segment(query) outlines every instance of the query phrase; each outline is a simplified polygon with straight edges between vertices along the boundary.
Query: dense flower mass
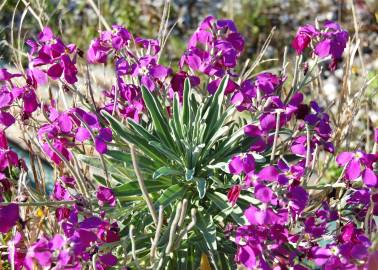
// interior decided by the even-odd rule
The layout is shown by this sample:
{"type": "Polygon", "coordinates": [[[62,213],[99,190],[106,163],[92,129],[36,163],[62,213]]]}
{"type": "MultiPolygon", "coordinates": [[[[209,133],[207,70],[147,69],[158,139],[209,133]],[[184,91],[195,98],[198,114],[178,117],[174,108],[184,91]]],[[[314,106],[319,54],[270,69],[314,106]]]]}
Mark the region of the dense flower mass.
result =
{"type": "Polygon", "coordinates": [[[294,78],[290,87],[287,82],[292,77],[283,70],[279,73],[242,71],[238,62],[244,49],[244,40],[233,21],[209,16],[202,21],[189,40],[177,66],[165,66],[160,63],[163,41],[134,36],[123,26],[115,25],[99,34],[90,44],[85,56],[75,44],[66,44],[46,26],[35,39],[28,40],[28,64],[24,72],[16,73],[0,68],[0,239],[9,252],[0,254],[0,269],[5,256],[11,269],[82,269],[90,266],[94,269],[137,269],[149,265],[148,269],[173,268],[184,262],[174,259],[190,252],[194,264],[207,264],[230,263],[228,269],[237,268],[236,263],[248,269],[298,269],[376,269],[378,258],[374,233],[377,229],[378,201],[377,147],[378,129],[373,132],[374,150],[341,151],[334,146],[332,123],[328,107],[313,100],[307,100],[301,90],[308,85],[320,58],[332,58],[331,68],[335,68],[347,45],[349,35],[339,24],[327,20],[320,29],[310,24],[300,27],[292,42],[293,49],[300,56],[310,49],[313,67],[301,70],[301,62],[295,67],[306,75],[294,78]],[[95,101],[90,78],[86,80],[86,91],[80,92],[81,62],[89,73],[88,64],[109,64],[114,70],[115,77],[110,88],[103,89],[100,101],[95,101]],[[8,130],[16,126],[20,128],[31,157],[30,169],[11,148],[7,138],[8,130]],[[43,179],[41,157],[52,163],[54,174],[49,186],[43,179]],[[328,159],[325,166],[333,171],[322,176],[316,169],[320,158],[328,159]],[[42,101],[39,91],[49,91],[49,101],[42,101]],[[59,103],[66,93],[72,100],[72,106],[63,98],[64,110],[59,103]],[[50,89],[57,85],[59,94],[55,95],[50,89]]]}

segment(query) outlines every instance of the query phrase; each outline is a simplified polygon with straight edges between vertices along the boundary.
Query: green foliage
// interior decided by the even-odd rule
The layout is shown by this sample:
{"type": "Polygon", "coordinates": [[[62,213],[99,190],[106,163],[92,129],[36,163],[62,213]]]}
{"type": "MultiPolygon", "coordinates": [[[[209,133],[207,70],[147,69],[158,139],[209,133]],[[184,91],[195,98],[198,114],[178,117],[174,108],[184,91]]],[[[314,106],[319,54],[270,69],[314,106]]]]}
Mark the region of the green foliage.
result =
{"type": "MultiPolygon", "coordinates": [[[[138,123],[129,119],[127,126],[108,113],[103,114],[111,125],[117,146],[123,146],[106,153],[106,159],[113,182],[120,183],[113,189],[120,201],[121,206],[112,211],[115,216],[124,216],[123,223],[126,229],[133,223],[136,227],[136,231],[154,232],[154,225],[145,203],[141,198],[141,192],[134,172],[126,169],[126,163],[130,166],[131,160],[127,145],[134,144],[138,151],[137,156],[139,167],[143,176],[145,185],[157,211],[161,205],[164,209],[164,217],[171,217],[163,225],[161,238],[158,244],[158,251],[161,255],[161,262],[169,268],[183,263],[197,269],[200,262],[198,258],[205,253],[214,267],[221,269],[233,269],[233,258],[235,250],[232,241],[217,242],[224,233],[225,226],[228,222],[245,223],[242,211],[239,206],[232,207],[225,196],[230,184],[229,177],[220,168],[234,155],[248,149],[252,139],[244,137],[238,123],[231,118],[234,108],[224,109],[224,93],[229,77],[225,77],[214,95],[199,100],[187,79],[185,83],[182,105],[180,104],[178,94],[174,98],[170,117],[158,95],[143,88],[142,93],[151,121],[138,123]],[[196,210],[196,224],[185,235],[181,241],[177,240],[185,223],[189,228],[191,220],[187,214],[186,219],[176,227],[176,243],[171,250],[170,256],[164,256],[164,252],[169,244],[171,226],[175,226],[174,218],[185,198],[187,202],[187,212],[196,210]]],[[[150,242],[137,239],[138,259],[148,265],[147,253],[150,248],[150,242]]]]}

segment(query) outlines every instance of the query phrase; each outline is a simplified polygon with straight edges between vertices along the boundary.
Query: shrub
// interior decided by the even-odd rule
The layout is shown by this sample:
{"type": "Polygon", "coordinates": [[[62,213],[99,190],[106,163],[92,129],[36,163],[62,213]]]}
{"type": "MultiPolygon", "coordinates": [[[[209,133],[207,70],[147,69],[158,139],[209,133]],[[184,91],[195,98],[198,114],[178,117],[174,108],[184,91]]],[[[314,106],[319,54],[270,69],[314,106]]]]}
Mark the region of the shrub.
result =
{"type": "Polygon", "coordinates": [[[98,34],[85,53],[73,44],[67,44],[46,26],[35,40],[27,40],[29,65],[16,72],[1,69],[0,118],[0,171],[1,188],[0,225],[1,238],[8,251],[4,265],[12,269],[80,269],[88,267],[99,269],[188,269],[234,269],[238,266],[250,269],[373,269],[376,258],[375,222],[377,177],[375,164],[378,158],[377,152],[343,151],[333,145],[332,124],[328,111],[315,101],[308,102],[302,92],[317,79],[325,62],[331,71],[336,68],[348,43],[349,34],[336,22],[326,21],[322,26],[306,25],[299,29],[292,43],[296,56],[294,74],[290,75],[285,61],[279,73],[253,73],[263,55],[263,51],[254,63],[247,63],[241,71],[236,67],[244,48],[244,39],[233,22],[208,16],[191,37],[178,65],[178,71],[159,63],[167,37],[163,27],[158,40],[135,37],[124,27],[117,25],[98,34]],[[7,130],[16,124],[21,131],[33,161],[40,153],[53,164],[56,178],[50,193],[38,162],[32,162],[29,171],[25,163],[9,147],[6,136],[7,130]],[[114,70],[113,87],[105,91],[101,100],[95,95],[91,65],[109,64],[114,70]],[[50,91],[50,98],[43,102],[37,91],[50,91]],[[31,173],[34,179],[29,183],[26,176],[31,173]]]}

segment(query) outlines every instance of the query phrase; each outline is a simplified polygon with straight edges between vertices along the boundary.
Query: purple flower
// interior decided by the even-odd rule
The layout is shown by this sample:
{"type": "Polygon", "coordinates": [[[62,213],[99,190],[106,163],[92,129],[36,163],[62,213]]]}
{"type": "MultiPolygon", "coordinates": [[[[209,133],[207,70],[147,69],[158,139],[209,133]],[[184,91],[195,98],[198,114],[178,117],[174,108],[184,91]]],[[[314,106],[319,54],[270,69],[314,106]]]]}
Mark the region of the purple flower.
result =
{"type": "Polygon", "coordinates": [[[307,205],[309,199],[309,195],[303,187],[299,186],[295,186],[295,187],[290,188],[288,195],[288,199],[289,198],[291,202],[290,205],[293,211],[298,214],[302,212],[307,205]]]}
{"type": "Polygon", "coordinates": [[[180,71],[173,75],[173,76],[170,83],[170,97],[173,98],[174,92],[178,92],[180,99],[181,102],[184,88],[184,83],[186,78],[189,78],[191,86],[191,87],[195,87],[199,85],[200,83],[200,78],[196,76],[193,76],[189,75],[184,71],[180,71]]]}
{"type": "Polygon", "coordinates": [[[19,160],[17,154],[13,151],[9,149],[0,149],[0,171],[2,171],[6,168],[8,168],[12,166],[18,166],[19,162],[19,160]]]}
{"type": "Polygon", "coordinates": [[[284,225],[287,221],[287,215],[282,213],[276,213],[270,208],[263,209],[259,209],[256,207],[251,205],[244,213],[245,216],[251,225],[268,225],[279,224],[284,225]]]}
{"type": "Polygon", "coordinates": [[[7,128],[14,124],[15,123],[15,119],[12,114],[9,113],[4,111],[0,111],[0,127],[2,126],[6,128],[7,128]]]}
{"type": "Polygon", "coordinates": [[[105,206],[103,205],[107,204],[111,206],[114,207],[116,203],[116,199],[112,189],[103,186],[99,186],[96,194],[98,201],[99,199],[99,205],[101,206],[105,206]]]}
{"type": "Polygon", "coordinates": [[[319,266],[320,266],[324,265],[333,254],[331,250],[327,248],[315,247],[312,251],[314,259],[315,264],[319,266]]]}
{"type": "Polygon", "coordinates": [[[375,155],[369,154],[359,151],[355,153],[351,152],[342,152],[337,156],[336,161],[339,166],[346,166],[345,175],[345,179],[350,181],[355,180],[362,175],[362,179],[366,186],[371,187],[375,187],[377,184],[377,177],[372,168],[372,164],[377,161],[377,157],[375,155]],[[361,170],[361,167],[365,169],[361,170]]]}
{"type": "Polygon", "coordinates": [[[101,130],[100,128],[99,134],[96,136],[95,141],[95,147],[98,153],[103,154],[107,152],[107,142],[111,142],[112,140],[112,132],[110,128],[102,128],[101,130]]]}
{"type": "Polygon", "coordinates": [[[68,192],[62,185],[59,181],[56,181],[55,183],[53,192],[52,197],[56,200],[60,201],[64,200],[65,201],[72,200],[72,198],[68,192]]]}
{"type": "Polygon", "coordinates": [[[273,195],[273,194],[272,190],[268,187],[262,184],[257,184],[255,187],[255,198],[259,200],[264,203],[270,203],[272,199],[273,195]]]}
{"type": "Polygon", "coordinates": [[[337,23],[330,21],[326,21],[324,24],[325,32],[322,32],[322,39],[316,46],[314,51],[319,57],[323,58],[329,55],[331,55],[333,59],[337,60],[337,59],[341,58],[343,52],[346,46],[349,37],[348,32],[342,29],[337,23]]]}
{"type": "Polygon", "coordinates": [[[262,168],[258,174],[258,178],[259,180],[270,181],[276,181],[278,178],[278,173],[279,173],[275,166],[267,166],[263,168],[262,168]]]}
{"type": "Polygon", "coordinates": [[[243,173],[247,174],[253,171],[255,167],[255,161],[253,155],[249,154],[244,155],[246,156],[234,156],[231,160],[229,164],[229,169],[230,173],[237,175],[243,173]]]}
{"type": "Polygon", "coordinates": [[[309,24],[308,24],[304,26],[301,26],[298,30],[296,35],[292,42],[292,47],[297,51],[295,52],[299,55],[303,53],[304,49],[306,49],[313,38],[319,36],[319,32],[313,25],[309,24]]]}
{"type": "Polygon", "coordinates": [[[8,205],[0,207],[0,232],[5,234],[6,233],[14,226],[15,226],[17,222],[20,218],[19,213],[19,206],[16,204],[12,203],[8,205]]]}
{"type": "Polygon", "coordinates": [[[147,56],[143,57],[139,58],[137,63],[138,64],[134,65],[132,76],[140,76],[141,84],[145,86],[149,90],[154,92],[156,85],[157,82],[163,82],[171,72],[170,69],[158,64],[155,57],[147,56]]]}
{"type": "Polygon", "coordinates": [[[256,77],[255,82],[256,87],[266,95],[270,95],[274,93],[278,87],[282,84],[282,79],[279,77],[271,73],[266,72],[262,73],[261,73],[256,77]]]}
{"type": "Polygon", "coordinates": [[[30,114],[36,110],[39,106],[39,102],[38,102],[36,94],[33,90],[28,90],[30,91],[25,91],[22,97],[24,102],[23,107],[25,113],[29,113],[30,114]]]}
{"type": "Polygon", "coordinates": [[[117,257],[113,255],[110,253],[106,253],[106,254],[99,257],[101,264],[105,266],[106,267],[105,269],[109,268],[107,267],[115,266],[117,263],[117,257]]]}
{"type": "MultiPolygon", "coordinates": [[[[222,77],[226,74],[234,75],[231,69],[235,67],[238,59],[244,47],[244,39],[237,31],[236,27],[232,21],[228,20],[216,20],[214,17],[210,16],[203,20],[196,31],[189,40],[187,49],[182,57],[181,57],[179,66],[181,71],[186,64],[192,71],[199,71],[211,77],[212,81],[208,86],[208,90],[212,95],[216,90],[222,77]]],[[[237,88],[237,84],[231,80],[229,80],[226,92],[226,94],[233,92],[237,88]]]]}
{"type": "Polygon", "coordinates": [[[348,32],[342,29],[338,23],[331,21],[326,21],[323,25],[323,29],[319,30],[312,25],[307,25],[300,27],[295,37],[292,42],[292,46],[296,51],[298,55],[303,53],[304,49],[307,48],[311,41],[315,41],[316,43],[314,51],[315,54],[322,58],[329,56],[332,56],[333,61],[331,64],[331,68],[334,68],[337,60],[341,57],[344,50],[346,46],[349,36],[348,32]]]}
{"type": "Polygon", "coordinates": [[[61,235],[57,234],[53,238],[49,239],[45,237],[40,238],[38,241],[28,248],[25,259],[25,265],[27,269],[34,269],[35,265],[45,268],[50,268],[50,266],[54,264],[57,269],[63,269],[68,263],[71,259],[72,253],[70,254],[65,248],[66,242],[65,238],[61,235]]]}
{"type": "Polygon", "coordinates": [[[14,74],[8,72],[7,69],[3,68],[1,69],[0,70],[0,81],[9,81],[14,78],[16,77],[20,77],[23,75],[18,73],[14,74]]]}
{"type": "Polygon", "coordinates": [[[15,269],[22,269],[22,268],[24,264],[26,254],[24,250],[23,251],[22,241],[22,237],[21,233],[17,232],[16,232],[14,236],[14,238],[9,241],[8,242],[8,259],[10,263],[14,263],[15,267],[15,269]]]}
{"type": "MultiPolygon", "coordinates": [[[[249,124],[244,127],[244,132],[246,136],[254,138],[253,144],[251,145],[250,149],[251,151],[262,152],[267,148],[267,146],[272,144],[273,142],[274,136],[269,134],[269,130],[265,130],[260,126],[249,124]]],[[[261,119],[265,120],[269,120],[271,122],[270,125],[266,125],[270,122],[264,120],[264,127],[266,128],[270,126],[272,127],[273,126],[273,122],[271,117],[265,118],[267,117],[262,116],[261,119]]]]}
{"type": "Polygon", "coordinates": [[[160,45],[158,40],[152,39],[147,39],[139,37],[136,37],[135,39],[135,43],[140,46],[146,50],[148,55],[156,55],[160,50],[160,45]]]}
{"type": "Polygon", "coordinates": [[[72,44],[66,45],[58,38],[54,36],[50,28],[46,27],[42,31],[38,36],[38,42],[30,41],[26,43],[31,47],[30,56],[31,59],[28,73],[30,84],[37,88],[37,85],[42,85],[47,82],[47,78],[46,74],[54,80],[59,79],[62,75],[67,83],[72,84],[77,83],[77,69],[75,65],[76,63],[76,45],[72,44]],[[45,66],[45,64],[49,66],[46,73],[37,67],[45,66]],[[70,55],[74,55],[71,58],[70,55]]]}
{"type": "Polygon", "coordinates": [[[113,25],[112,27],[113,29],[109,31],[105,31],[101,32],[99,37],[91,41],[91,43],[87,53],[87,60],[91,63],[106,63],[108,55],[113,52],[118,52],[127,47],[132,37],[128,30],[118,25],[113,25]]]}
{"type": "Polygon", "coordinates": [[[249,245],[245,245],[243,246],[238,246],[238,249],[236,255],[236,261],[243,264],[243,265],[249,269],[253,269],[256,265],[256,257],[253,249],[249,245]]]}
{"type": "MultiPolygon", "coordinates": [[[[58,152],[67,160],[71,160],[72,156],[67,147],[68,143],[67,140],[63,139],[55,139],[53,143],[52,144],[53,146],[56,150],[58,152]]],[[[43,151],[49,156],[51,160],[55,162],[57,165],[61,164],[62,161],[58,154],[46,143],[45,142],[42,146],[43,151]]]]}

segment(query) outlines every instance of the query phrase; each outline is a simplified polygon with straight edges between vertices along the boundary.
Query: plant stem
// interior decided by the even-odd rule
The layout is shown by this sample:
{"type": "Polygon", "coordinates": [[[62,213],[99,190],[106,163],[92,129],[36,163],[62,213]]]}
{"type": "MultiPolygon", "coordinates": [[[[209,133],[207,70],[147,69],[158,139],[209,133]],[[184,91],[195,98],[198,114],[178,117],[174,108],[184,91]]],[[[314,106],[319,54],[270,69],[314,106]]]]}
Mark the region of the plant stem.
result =
{"type": "Polygon", "coordinates": [[[280,124],[280,120],[281,112],[277,112],[276,121],[276,127],[275,131],[273,144],[272,149],[270,160],[271,165],[275,157],[275,153],[277,144],[279,129],[280,124]]]}
{"type": "Polygon", "coordinates": [[[156,252],[157,246],[160,236],[163,223],[163,207],[162,204],[159,208],[159,212],[158,223],[156,230],[154,239],[152,244],[151,247],[150,258],[152,266],[153,265],[156,258],[156,252]]]}
{"type": "Polygon", "coordinates": [[[168,254],[171,252],[175,238],[176,229],[181,213],[182,204],[180,201],[177,206],[175,215],[171,225],[169,236],[169,240],[167,245],[165,253],[168,254]]]}
{"type": "MultiPolygon", "coordinates": [[[[106,179],[105,177],[107,187],[110,188],[111,188],[109,177],[109,175],[106,164],[104,158],[102,154],[99,154],[100,159],[105,173],[106,179]]],[[[93,142],[95,145],[95,136],[92,130],[87,124],[84,120],[79,114],[75,113],[75,116],[81,121],[84,126],[88,131],[89,132],[91,137],[92,137],[93,142]]]]}
{"type": "Polygon", "coordinates": [[[134,225],[130,225],[129,231],[130,241],[131,239],[132,251],[132,256],[135,264],[137,268],[137,269],[141,269],[139,264],[138,259],[136,255],[136,246],[134,236],[134,227],[135,229],[134,225]]]}
{"type": "Polygon", "coordinates": [[[157,214],[151,199],[149,196],[149,194],[144,181],[143,175],[142,175],[137,162],[136,157],[135,148],[133,144],[129,144],[130,149],[130,153],[132,160],[133,167],[137,178],[138,183],[142,193],[144,199],[148,207],[153,220],[155,225],[157,226],[158,222],[157,214]]]}
{"type": "Polygon", "coordinates": [[[67,159],[53,146],[50,140],[46,138],[46,141],[53,152],[58,155],[59,158],[66,164],[68,168],[75,178],[78,183],[80,190],[85,196],[87,198],[89,198],[89,194],[84,182],[85,181],[82,181],[81,177],[71,165],[67,159]]]}

